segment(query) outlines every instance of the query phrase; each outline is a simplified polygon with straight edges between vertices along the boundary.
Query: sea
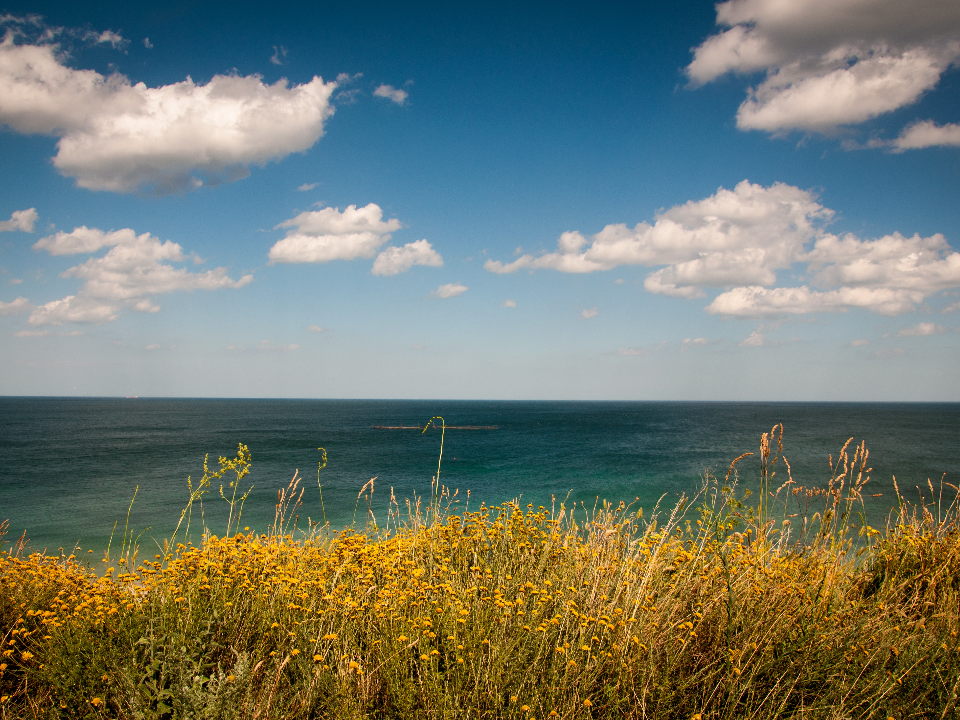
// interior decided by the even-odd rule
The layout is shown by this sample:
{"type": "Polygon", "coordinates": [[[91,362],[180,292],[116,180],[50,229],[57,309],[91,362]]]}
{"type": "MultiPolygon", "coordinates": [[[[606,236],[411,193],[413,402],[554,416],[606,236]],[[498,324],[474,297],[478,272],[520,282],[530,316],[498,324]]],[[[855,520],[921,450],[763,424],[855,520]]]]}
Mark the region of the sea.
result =
{"type": "MultiPolygon", "coordinates": [[[[25,537],[30,548],[50,553],[93,550],[97,555],[132,535],[150,553],[172,534],[189,499],[188,477],[195,487],[203,472],[204,457],[214,470],[219,456],[233,458],[240,443],[248,447],[253,463],[239,490],[247,494],[240,525],[265,533],[274,522],[278,494],[300,473],[299,527],[321,522],[334,532],[351,526],[386,525],[390,508],[430,502],[432,480],[440,471],[440,484],[450,489],[452,513],[513,501],[549,508],[579,507],[582,515],[605,501],[642,507],[648,519],[656,508],[667,512],[683,497],[696,499],[707,474],[724,476],[733,458],[759,450],[761,435],[782,423],[785,454],[797,485],[822,488],[830,478],[830,462],[849,439],[866,442],[871,470],[863,508],[868,523],[880,528],[897,505],[893,477],[907,500],[931,499],[930,485],[951,500],[960,481],[960,403],[597,402],[456,401],[1,397],[0,402],[0,519],[8,522],[3,544],[25,537]]],[[[203,522],[214,535],[225,533],[230,507],[220,496],[218,481],[203,498],[203,522]]],[[[740,487],[756,491],[760,468],[757,454],[738,463],[740,487]]],[[[778,464],[774,486],[787,479],[785,465],[778,464]]],[[[198,528],[199,504],[194,504],[193,528],[198,528]]]]}

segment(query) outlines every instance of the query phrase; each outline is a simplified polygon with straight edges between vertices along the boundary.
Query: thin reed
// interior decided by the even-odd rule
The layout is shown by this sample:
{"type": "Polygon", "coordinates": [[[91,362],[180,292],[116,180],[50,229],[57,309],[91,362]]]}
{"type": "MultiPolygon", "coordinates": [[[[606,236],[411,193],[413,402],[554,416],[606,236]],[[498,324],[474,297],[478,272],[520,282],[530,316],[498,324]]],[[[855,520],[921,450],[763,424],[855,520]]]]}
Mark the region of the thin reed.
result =
{"type": "MultiPolygon", "coordinates": [[[[823,489],[797,487],[782,453],[782,426],[762,436],[759,457],[738,457],[722,479],[706,475],[701,492],[663,513],[623,504],[544,508],[516,503],[462,510],[436,477],[428,506],[416,500],[401,508],[391,492],[386,528],[374,524],[372,480],[361,493],[367,504],[367,525],[332,534],[325,525],[299,529],[299,475],[279,497],[275,524],[267,535],[240,530],[236,484],[222,493],[229,506],[226,534],[217,537],[207,527],[198,545],[173,542],[163,553],[142,561],[128,540],[98,573],[72,556],[29,555],[21,542],[0,554],[0,718],[662,718],[956,718],[960,673],[960,533],[956,487],[943,482],[910,504],[903,499],[883,530],[869,528],[858,513],[869,474],[865,446],[844,446],[823,489]],[[738,476],[759,459],[758,498],[738,488],[738,476]]],[[[221,459],[221,465],[242,480],[251,458],[242,445],[235,460],[221,459]]]]}

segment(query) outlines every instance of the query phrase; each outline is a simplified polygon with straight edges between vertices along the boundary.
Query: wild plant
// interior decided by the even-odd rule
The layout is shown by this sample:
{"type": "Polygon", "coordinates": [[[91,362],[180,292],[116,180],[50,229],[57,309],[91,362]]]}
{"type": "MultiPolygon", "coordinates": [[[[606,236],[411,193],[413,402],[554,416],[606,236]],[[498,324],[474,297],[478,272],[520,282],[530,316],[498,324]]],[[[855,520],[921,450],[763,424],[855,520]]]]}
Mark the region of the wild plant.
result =
{"type": "MultiPolygon", "coordinates": [[[[312,522],[298,526],[304,500],[299,474],[279,493],[275,523],[264,535],[238,528],[244,493],[224,490],[228,532],[214,536],[206,525],[196,545],[175,532],[164,552],[135,566],[114,564],[97,573],[73,555],[44,556],[12,543],[0,556],[0,718],[537,718],[700,718],[955,718],[960,677],[960,529],[956,487],[943,481],[912,502],[901,496],[884,530],[867,527],[862,513],[868,454],[864,445],[844,444],[824,488],[810,489],[794,483],[783,449],[783,427],[761,435],[759,456],[740,455],[721,479],[706,473],[700,492],[679,499],[669,512],[622,503],[523,505],[518,501],[459,508],[456,493],[441,485],[439,462],[427,506],[415,497],[402,509],[391,489],[384,525],[375,520],[372,480],[357,496],[367,504],[366,521],[337,533],[312,522]],[[757,482],[758,498],[741,488],[744,473],[757,482]]],[[[252,459],[243,445],[236,459],[204,473],[180,519],[189,526],[191,504],[228,471],[242,481],[252,459]]]]}

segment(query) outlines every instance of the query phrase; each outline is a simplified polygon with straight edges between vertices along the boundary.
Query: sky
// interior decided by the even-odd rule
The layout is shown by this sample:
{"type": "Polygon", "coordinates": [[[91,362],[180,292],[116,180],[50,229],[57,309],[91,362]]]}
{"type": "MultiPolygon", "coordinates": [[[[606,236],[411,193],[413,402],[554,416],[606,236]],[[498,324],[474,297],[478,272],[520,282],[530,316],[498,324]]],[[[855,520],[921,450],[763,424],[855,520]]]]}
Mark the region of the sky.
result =
{"type": "Polygon", "coordinates": [[[530,3],[227,3],[183,1],[166,4],[7,2],[0,11],[0,395],[467,399],[960,401],[960,3],[951,0],[732,0],[725,2],[536,4],[530,3]]]}

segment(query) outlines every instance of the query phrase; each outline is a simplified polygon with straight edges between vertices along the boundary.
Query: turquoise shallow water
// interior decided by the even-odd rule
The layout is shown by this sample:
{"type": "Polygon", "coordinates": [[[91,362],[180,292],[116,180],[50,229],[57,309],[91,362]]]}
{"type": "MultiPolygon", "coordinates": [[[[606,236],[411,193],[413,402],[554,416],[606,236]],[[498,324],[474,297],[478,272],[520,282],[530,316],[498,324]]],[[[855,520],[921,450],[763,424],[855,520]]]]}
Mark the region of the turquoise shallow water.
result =
{"type": "MultiPolygon", "coordinates": [[[[822,485],[829,477],[828,460],[849,437],[866,440],[874,470],[869,488],[883,497],[868,499],[868,520],[878,525],[894,503],[891,478],[896,475],[902,491],[945,478],[956,485],[960,479],[960,404],[564,402],[140,399],[88,398],[0,398],[0,518],[11,522],[7,540],[25,531],[35,549],[80,546],[100,551],[106,544],[116,521],[121,532],[130,500],[140,486],[129,520],[146,545],[170,535],[188,496],[186,476],[200,477],[204,454],[233,456],[240,441],[248,446],[253,456],[252,491],[244,509],[243,524],[262,531],[273,521],[277,492],[299,468],[306,488],[301,517],[322,517],[316,478],[319,445],[328,449],[329,465],[321,472],[325,517],[336,529],[352,522],[361,486],[376,475],[373,510],[382,523],[391,486],[399,500],[428,494],[440,447],[440,432],[373,429],[375,425],[422,425],[435,415],[442,415],[449,425],[496,425],[496,430],[449,430],[446,435],[441,477],[444,484],[471,494],[471,507],[517,498],[549,506],[552,497],[569,497],[592,507],[596,498],[634,501],[649,509],[663,494],[670,505],[682,493],[696,492],[704,471],[724,472],[730,460],[744,452],[756,451],[761,433],[780,421],[785,425],[785,452],[799,484],[822,485]]],[[[226,504],[210,495],[203,505],[207,523],[215,533],[226,524],[226,504]]],[[[741,464],[741,481],[755,484],[759,465],[750,458],[741,464]]]]}

